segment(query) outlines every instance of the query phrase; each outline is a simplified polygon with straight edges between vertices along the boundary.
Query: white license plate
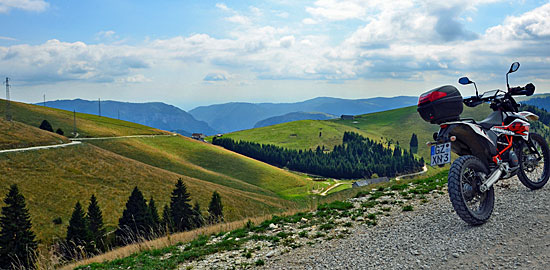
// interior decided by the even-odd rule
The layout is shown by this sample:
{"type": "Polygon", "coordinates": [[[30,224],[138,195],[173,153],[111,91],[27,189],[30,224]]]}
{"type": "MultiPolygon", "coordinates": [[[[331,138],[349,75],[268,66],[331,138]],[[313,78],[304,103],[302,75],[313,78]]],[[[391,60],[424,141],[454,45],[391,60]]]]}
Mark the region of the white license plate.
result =
{"type": "Polygon", "coordinates": [[[435,145],[431,146],[431,166],[441,165],[452,162],[451,161],[451,144],[449,141],[448,143],[440,144],[435,145]]]}

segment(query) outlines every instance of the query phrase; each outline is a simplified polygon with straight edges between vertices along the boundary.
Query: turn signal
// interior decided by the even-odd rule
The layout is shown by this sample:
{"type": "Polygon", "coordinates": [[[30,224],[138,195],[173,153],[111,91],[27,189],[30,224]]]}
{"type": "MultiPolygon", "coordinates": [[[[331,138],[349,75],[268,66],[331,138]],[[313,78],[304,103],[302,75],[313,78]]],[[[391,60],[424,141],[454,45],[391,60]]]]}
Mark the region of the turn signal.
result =
{"type": "Polygon", "coordinates": [[[452,142],[456,141],[456,136],[451,136],[450,139],[451,143],[452,142]]]}

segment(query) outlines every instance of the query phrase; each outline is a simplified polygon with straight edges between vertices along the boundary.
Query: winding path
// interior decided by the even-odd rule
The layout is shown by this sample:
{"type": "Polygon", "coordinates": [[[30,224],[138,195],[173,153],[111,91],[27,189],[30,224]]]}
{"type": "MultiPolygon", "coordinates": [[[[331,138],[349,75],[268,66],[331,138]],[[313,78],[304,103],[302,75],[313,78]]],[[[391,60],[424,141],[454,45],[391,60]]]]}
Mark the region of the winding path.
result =
{"type": "Polygon", "coordinates": [[[47,149],[59,148],[69,146],[78,145],[82,143],[82,141],[91,140],[106,140],[111,139],[134,138],[143,138],[162,137],[177,136],[177,134],[171,134],[169,135],[131,135],[127,136],[109,137],[84,138],[68,138],[72,142],[62,144],[48,145],[42,146],[38,146],[22,148],[8,149],[4,150],[0,150],[0,154],[3,153],[19,152],[28,151],[47,149]]]}
{"type": "Polygon", "coordinates": [[[4,150],[0,150],[0,154],[1,153],[18,152],[29,151],[46,149],[59,148],[63,147],[77,145],[82,143],[79,141],[72,141],[72,142],[61,144],[50,145],[42,146],[29,147],[23,148],[10,149],[4,150]]]}

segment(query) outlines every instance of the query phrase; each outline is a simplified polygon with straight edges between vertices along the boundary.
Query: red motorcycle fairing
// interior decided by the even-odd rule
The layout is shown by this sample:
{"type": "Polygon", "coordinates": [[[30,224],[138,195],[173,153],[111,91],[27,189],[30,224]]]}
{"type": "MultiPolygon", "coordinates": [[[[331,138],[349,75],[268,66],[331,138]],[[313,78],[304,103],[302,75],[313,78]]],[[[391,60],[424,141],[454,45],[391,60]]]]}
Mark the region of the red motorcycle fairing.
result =
{"type": "Polygon", "coordinates": [[[515,120],[510,123],[511,124],[500,126],[495,126],[491,128],[491,131],[495,132],[498,136],[502,135],[515,136],[520,136],[526,141],[528,140],[530,125],[529,123],[523,120],[519,119],[515,119],[515,120]]]}

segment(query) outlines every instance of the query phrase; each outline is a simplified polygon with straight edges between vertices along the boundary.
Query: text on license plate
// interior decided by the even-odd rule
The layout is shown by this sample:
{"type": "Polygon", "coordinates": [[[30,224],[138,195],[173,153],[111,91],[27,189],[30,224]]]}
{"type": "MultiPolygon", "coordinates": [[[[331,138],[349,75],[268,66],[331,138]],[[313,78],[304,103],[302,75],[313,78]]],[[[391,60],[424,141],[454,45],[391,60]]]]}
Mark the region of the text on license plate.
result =
{"type": "Polygon", "coordinates": [[[431,166],[446,164],[451,162],[451,144],[449,141],[448,143],[440,144],[435,145],[431,146],[431,166]]]}

